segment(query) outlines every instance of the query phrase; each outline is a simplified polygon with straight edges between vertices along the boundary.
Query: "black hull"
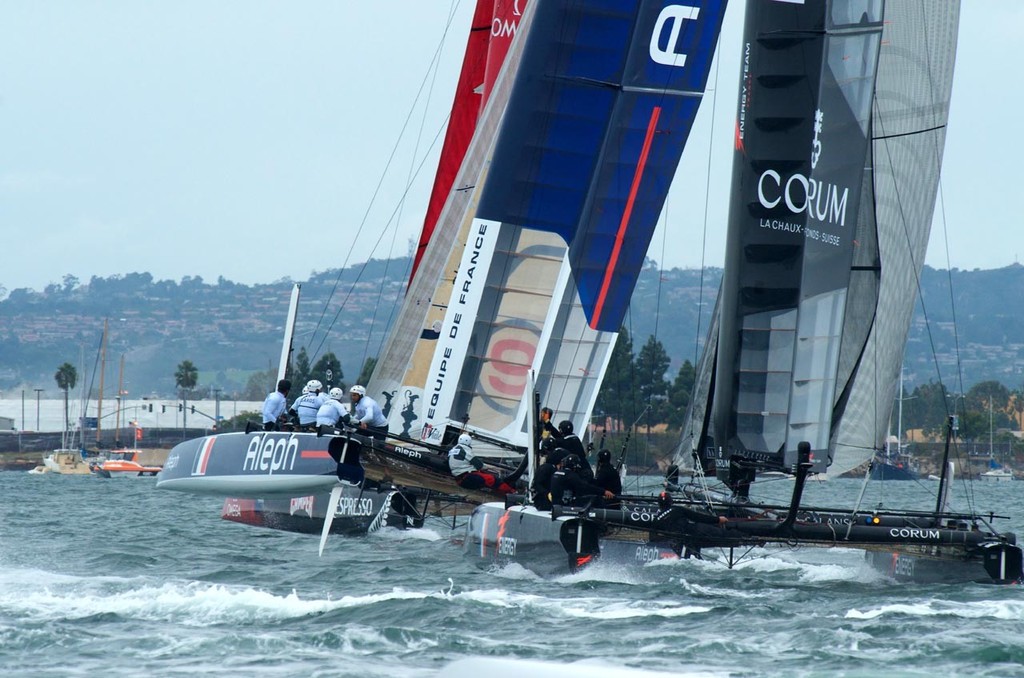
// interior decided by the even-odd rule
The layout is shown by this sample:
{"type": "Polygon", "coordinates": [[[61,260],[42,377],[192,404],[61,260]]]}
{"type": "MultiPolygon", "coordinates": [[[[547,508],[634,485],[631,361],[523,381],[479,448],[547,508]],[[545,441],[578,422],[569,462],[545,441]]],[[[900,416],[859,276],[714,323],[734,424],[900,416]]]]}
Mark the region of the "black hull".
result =
{"type": "Polygon", "coordinates": [[[851,524],[849,514],[822,512],[802,514],[799,522],[734,516],[725,525],[705,524],[682,518],[678,507],[665,509],[640,505],[613,511],[597,509],[573,513],[556,510],[555,515],[530,508],[486,504],[474,510],[465,539],[465,553],[485,566],[515,562],[539,574],[567,573],[600,561],[639,566],[656,559],[695,555],[708,548],[743,549],[771,544],[781,544],[864,549],[869,563],[898,582],[951,583],[980,582],[1002,584],[1019,583],[1024,577],[1024,558],[1012,534],[998,536],[958,526],[954,528],[917,527],[924,522],[921,517],[890,515],[851,524]]]}
{"type": "Polygon", "coordinates": [[[866,551],[865,559],[874,569],[899,582],[926,584],[988,583],[1005,584],[1021,584],[1021,548],[1009,545],[993,545],[979,553],[970,555],[955,551],[943,553],[929,553],[930,549],[909,547],[899,549],[866,551]]]}
{"type": "MultiPolygon", "coordinates": [[[[358,487],[342,486],[340,501],[331,524],[330,533],[349,536],[362,536],[386,527],[402,529],[422,527],[428,516],[448,519],[460,509],[461,498],[414,489],[393,487],[358,487]]],[[[321,535],[329,506],[330,492],[320,492],[300,497],[250,499],[230,498],[225,500],[221,517],[229,521],[278,530],[321,535]]]]}
{"type": "MultiPolygon", "coordinates": [[[[310,534],[321,534],[327,512],[330,496],[330,492],[292,498],[250,499],[226,498],[222,511],[222,518],[233,522],[279,530],[310,534]]],[[[418,526],[413,517],[394,510],[393,506],[400,507],[404,500],[395,492],[364,492],[356,488],[345,488],[330,530],[332,534],[353,536],[366,534],[386,526],[401,528],[418,526]]]]}
{"type": "Polygon", "coordinates": [[[911,481],[916,480],[920,477],[906,466],[890,464],[877,459],[872,467],[871,474],[871,480],[900,481],[911,481]]]}

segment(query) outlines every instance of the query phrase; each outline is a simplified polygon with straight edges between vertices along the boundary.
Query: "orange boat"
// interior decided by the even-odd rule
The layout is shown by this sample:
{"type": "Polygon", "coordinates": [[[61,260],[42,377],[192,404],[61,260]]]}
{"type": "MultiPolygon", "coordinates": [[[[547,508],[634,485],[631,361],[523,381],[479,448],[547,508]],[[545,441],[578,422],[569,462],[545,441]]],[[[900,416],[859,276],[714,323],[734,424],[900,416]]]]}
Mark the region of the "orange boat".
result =
{"type": "Polygon", "coordinates": [[[112,452],[109,459],[97,463],[92,466],[93,473],[106,478],[117,477],[141,477],[146,476],[153,477],[162,470],[162,466],[149,466],[139,463],[140,451],[135,449],[125,449],[112,452]]]}

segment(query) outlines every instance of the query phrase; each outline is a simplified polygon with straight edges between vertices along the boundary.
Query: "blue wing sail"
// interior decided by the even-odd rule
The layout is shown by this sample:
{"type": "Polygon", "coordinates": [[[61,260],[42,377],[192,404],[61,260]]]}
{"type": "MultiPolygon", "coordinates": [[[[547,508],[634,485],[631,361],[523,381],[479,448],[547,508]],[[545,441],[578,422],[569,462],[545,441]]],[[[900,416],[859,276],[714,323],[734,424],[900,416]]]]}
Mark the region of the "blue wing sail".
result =
{"type": "Polygon", "coordinates": [[[698,0],[682,3],[659,0],[583,0],[539,3],[505,116],[478,212],[480,217],[558,234],[569,244],[569,261],[589,325],[596,330],[617,331],[620,326],[701,99],[727,0],[698,0]]]}

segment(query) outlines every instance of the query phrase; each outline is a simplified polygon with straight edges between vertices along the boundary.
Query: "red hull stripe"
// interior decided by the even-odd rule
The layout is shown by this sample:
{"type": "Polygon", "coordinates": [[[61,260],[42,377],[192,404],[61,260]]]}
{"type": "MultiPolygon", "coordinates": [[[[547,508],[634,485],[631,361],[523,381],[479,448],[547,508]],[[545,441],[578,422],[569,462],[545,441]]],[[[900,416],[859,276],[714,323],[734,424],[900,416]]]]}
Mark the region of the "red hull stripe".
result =
{"type": "Polygon", "coordinates": [[[306,458],[319,459],[321,458],[326,459],[330,458],[329,452],[325,451],[307,450],[300,453],[300,458],[306,458]]]}
{"type": "Polygon", "coordinates": [[[591,327],[597,327],[601,316],[613,274],[615,270],[640,184],[662,107],[655,106],[652,110],[641,152],[637,164],[625,208],[622,216],[609,262],[606,268],[596,305],[591,327]]]}
{"type": "Polygon", "coordinates": [[[205,475],[207,467],[215,442],[215,437],[210,437],[205,442],[201,454],[201,459],[198,472],[198,475],[205,475]]]}

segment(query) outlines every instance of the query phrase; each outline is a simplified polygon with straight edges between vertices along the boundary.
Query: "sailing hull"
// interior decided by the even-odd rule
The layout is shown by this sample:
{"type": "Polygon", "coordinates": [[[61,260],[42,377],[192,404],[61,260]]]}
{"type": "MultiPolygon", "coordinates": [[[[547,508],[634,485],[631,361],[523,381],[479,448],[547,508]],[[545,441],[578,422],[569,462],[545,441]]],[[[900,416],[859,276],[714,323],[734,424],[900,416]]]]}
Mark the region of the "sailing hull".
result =
{"type": "Polygon", "coordinates": [[[667,511],[638,506],[619,511],[587,510],[581,515],[560,515],[552,520],[550,512],[493,503],[478,507],[471,518],[464,543],[466,555],[486,565],[502,565],[514,562],[541,575],[572,572],[597,562],[633,567],[710,548],[743,549],[775,543],[798,543],[823,548],[834,546],[864,549],[869,564],[899,582],[926,583],[981,583],[1008,584],[1021,582],[1024,565],[1021,548],[1012,541],[986,541],[974,533],[958,530],[898,527],[904,523],[897,517],[881,518],[878,525],[849,524],[848,514],[816,514],[814,523],[798,523],[786,529],[782,521],[749,519],[730,523],[724,528],[682,521],[677,529],[658,524],[670,515],[667,511]],[[848,529],[849,538],[841,538],[848,529]]]}
{"type": "Polygon", "coordinates": [[[928,553],[928,549],[910,547],[902,549],[867,551],[865,555],[866,560],[873,568],[899,582],[916,583],[941,583],[946,584],[972,582],[981,583],[1021,584],[1021,548],[1009,545],[994,545],[977,553],[967,555],[960,553],[934,554],[928,553]]]}
{"type": "Polygon", "coordinates": [[[489,503],[477,507],[469,519],[463,545],[466,557],[483,567],[502,566],[514,563],[543,576],[570,573],[599,561],[617,566],[639,567],[653,561],[680,558],[668,543],[656,543],[646,540],[641,532],[607,530],[592,522],[564,516],[553,519],[550,512],[538,510],[529,506],[513,506],[506,508],[503,503],[489,503]]]}
{"type": "Polygon", "coordinates": [[[918,475],[904,465],[899,466],[881,461],[876,461],[872,468],[871,475],[872,480],[909,481],[918,480],[918,475]]]}
{"type": "MultiPolygon", "coordinates": [[[[273,497],[289,498],[303,496],[319,491],[328,493],[337,481],[337,459],[354,458],[370,476],[398,484],[428,487],[443,492],[465,493],[455,483],[448,470],[446,457],[428,450],[382,443],[359,436],[319,436],[314,433],[257,432],[223,434],[186,441],[173,448],[157,481],[158,488],[221,496],[255,499],[273,497]]],[[[494,496],[480,493],[483,502],[494,496]]]]}
{"type": "MultiPolygon", "coordinates": [[[[330,529],[331,534],[351,536],[365,535],[386,527],[400,528],[421,527],[424,521],[417,509],[417,499],[394,489],[373,490],[356,487],[344,487],[330,529]]],[[[289,498],[251,499],[227,498],[223,506],[221,517],[225,520],[250,525],[285,531],[321,535],[329,505],[330,493],[321,493],[289,498]]]]}

